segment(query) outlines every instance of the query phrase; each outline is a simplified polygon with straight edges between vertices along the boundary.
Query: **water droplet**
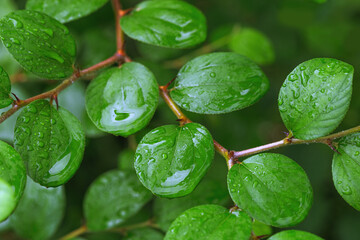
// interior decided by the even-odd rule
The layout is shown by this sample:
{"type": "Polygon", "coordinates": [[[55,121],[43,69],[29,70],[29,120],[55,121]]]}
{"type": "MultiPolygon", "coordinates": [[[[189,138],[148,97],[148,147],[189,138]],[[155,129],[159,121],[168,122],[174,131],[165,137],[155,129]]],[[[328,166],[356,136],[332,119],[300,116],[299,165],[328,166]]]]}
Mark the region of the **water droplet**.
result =
{"type": "Polygon", "coordinates": [[[215,72],[211,72],[210,75],[210,77],[214,78],[215,76],[216,78],[216,73],[215,72]]]}
{"type": "Polygon", "coordinates": [[[47,117],[49,117],[50,116],[48,112],[46,111],[40,111],[40,115],[47,117]]]}
{"type": "Polygon", "coordinates": [[[18,39],[14,38],[9,38],[11,42],[15,44],[20,45],[20,41],[18,39]]]}
{"type": "Polygon", "coordinates": [[[300,95],[299,91],[298,91],[294,89],[290,90],[293,92],[293,97],[296,99],[298,99],[300,95]]]}
{"type": "Polygon", "coordinates": [[[278,104],[279,106],[283,104],[283,99],[281,97],[278,101],[278,104]]]}
{"type": "Polygon", "coordinates": [[[44,51],[44,55],[59,62],[60,63],[64,63],[64,59],[59,55],[55,52],[51,51],[44,51]]]}
{"type": "Polygon", "coordinates": [[[345,195],[351,195],[352,193],[352,189],[348,186],[343,186],[342,189],[342,193],[345,195]]]}
{"type": "Polygon", "coordinates": [[[116,115],[115,120],[120,121],[128,118],[130,115],[129,113],[124,113],[117,110],[114,110],[114,112],[116,115]]]}
{"type": "Polygon", "coordinates": [[[45,143],[44,145],[44,142],[40,141],[36,141],[38,142],[36,143],[38,147],[42,147],[40,148],[44,147],[45,143]]]}
{"type": "Polygon", "coordinates": [[[32,105],[28,105],[27,108],[28,111],[32,113],[37,113],[37,111],[36,107],[32,105]]]}
{"type": "Polygon", "coordinates": [[[137,153],[135,155],[135,160],[136,162],[140,162],[142,159],[142,155],[137,153]]]}
{"type": "Polygon", "coordinates": [[[28,123],[30,120],[30,118],[26,116],[24,116],[23,115],[22,120],[24,123],[28,123]]]}
{"type": "Polygon", "coordinates": [[[53,30],[48,28],[42,28],[41,30],[51,37],[53,37],[53,30]]]}
{"type": "Polygon", "coordinates": [[[321,89],[320,91],[321,93],[325,93],[325,89],[321,89]]]}
{"type": "Polygon", "coordinates": [[[23,23],[20,21],[16,19],[12,18],[8,18],[8,20],[10,20],[15,28],[19,29],[23,28],[23,23]]]}
{"type": "Polygon", "coordinates": [[[303,71],[307,68],[305,66],[301,66],[300,69],[302,71],[303,71]]]}
{"type": "Polygon", "coordinates": [[[167,159],[168,157],[169,156],[165,153],[163,153],[162,156],[163,159],[167,159]]]}
{"type": "Polygon", "coordinates": [[[6,44],[5,42],[5,47],[9,48],[13,45],[12,44],[7,42],[6,44]]]}
{"type": "Polygon", "coordinates": [[[50,120],[51,125],[55,125],[56,124],[56,120],[52,118],[50,120]]]}
{"type": "Polygon", "coordinates": [[[298,76],[295,74],[290,74],[289,79],[289,80],[293,82],[294,81],[298,79],[298,76]]]}
{"type": "Polygon", "coordinates": [[[356,151],[355,154],[355,156],[358,156],[360,153],[359,151],[356,151]]]}

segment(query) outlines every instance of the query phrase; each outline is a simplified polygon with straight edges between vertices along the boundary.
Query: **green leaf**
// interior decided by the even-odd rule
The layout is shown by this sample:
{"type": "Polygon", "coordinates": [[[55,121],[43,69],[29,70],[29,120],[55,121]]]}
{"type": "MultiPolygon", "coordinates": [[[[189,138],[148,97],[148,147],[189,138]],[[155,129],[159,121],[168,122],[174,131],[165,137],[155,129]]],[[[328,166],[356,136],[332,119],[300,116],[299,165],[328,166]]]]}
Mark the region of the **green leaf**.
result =
{"type": "Polygon", "coordinates": [[[61,185],[67,182],[74,174],[80,165],[83,156],[85,145],[85,137],[80,123],[77,118],[65,109],[61,108],[57,111],[47,100],[37,100],[25,107],[17,119],[15,130],[14,144],[15,148],[21,155],[27,167],[27,172],[32,179],[44,186],[53,187],[61,185]]]}
{"type": "Polygon", "coordinates": [[[149,191],[142,186],[133,172],[129,171],[112,170],[98,177],[91,185],[86,194],[84,202],[84,209],[87,226],[91,231],[99,231],[109,229],[117,226],[135,214],[141,209],[143,205],[151,199],[152,195],[149,191]]]}
{"type": "Polygon", "coordinates": [[[231,212],[227,209],[221,206],[213,205],[202,205],[190,209],[186,211],[173,222],[164,239],[167,240],[172,240],[205,239],[210,240],[227,239],[248,240],[251,235],[251,219],[247,214],[238,210],[231,212]]]}
{"type": "Polygon", "coordinates": [[[360,133],[356,133],[347,136],[340,139],[337,151],[340,153],[334,153],[332,165],[332,171],[334,184],[339,194],[343,197],[346,202],[359,211],[360,211],[360,201],[359,203],[360,195],[360,133]]]}
{"type": "Polygon", "coordinates": [[[21,10],[12,12],[4,17],[0,21],[0,36],[5,46],[13,56],[26,70],[44,78],[55,79],[62,79],[72,74],[73,70],[72,66],[75,60],[76,50],[75,42],[67,28],[56,20],[43,13],[29,10],[21,10]]]}
{"type": "Polygon", "coordinates": [[[235,53],[227,53],[211,53],[195,58],[183,66],[179,72],[175,81],[175,86],[171,90],[171,96],[177,104],[186,110],[193,112],[204,114],[215,114],[231,112],[250,106],[261,98],[268,89],[269,85],[267,78],[257,65],[247,58],[235,53]]]}
{"type": "Polygon", "coordinates": [[[24,188],[26,183],[26,174],[25,167],[23,163],[20,155],[11,146],[4,142],[0,140],[0,222],[7,218],[12,212],[15,208],[23,193],[24,188]]]}
{"type": "Polygon", "coordinates": [[[26,9],[39,11],[43,12],[52,17],[63,23],[71,21],[88,15],[102,7],[108,0],[63,0],[59,1],[49,0],[28,0],[26,4],[26,9]]]}
{"type": "Polygon", "coordinates": [[[312,203],[313,195],[311,186],[306,174],[302,168],[295,162],[289,158],[281,154],[266,153],[256,155],[247,159],[240,164],[235,164],[230,170],[228,174],[228,186],[231,197],[235,203],[252,217],[266,224],[278,227],[286,227],[296,225],[304,219],[309,211],[312,203]]]}
{"type": "Polygon", "coordinates": [[[352,88],[352,81],[354,70],[352,66],[339,60],[327,58],[317,58],[302,63],[295,68],[287,77],[281,88],[278,101],[281,117],[288,130],[292,132],[296,138],[307,140],[325,136],[334,130],[340,123],[344,117],[348,109],[350,103],[352,88]]]}
{"type": "Polygon", "coordinates": [[[282,231],[268,238],[268,240],[304,240],[323,240],[323,238],[321,238],[313,234],[307,232],[296,230],[285,230],[287,231],[282,231]]]}
{"type": "Polygon", "coordinates": [[[140,228],[130,231],[128,231],[124,240],[163,240],[164,238],[163,234],[158,231],[155,230],[150,228],[140,228]]]}
{"type": "Polygon", "coordinates": [[[13,191],[12,186],[5,181],[0,178],[0,221],[2,221],[8,217],[12,212],[15,209],[17,202],[15,198],[14,189],[13,191]]]}
{"type": "Polygon", "coordinates": [[[0,108],[4,108],[10,105],[13,101],[14,100],[10,97],[11,89],[11,83],[9,78],[7,74],[1,66],[0,67],[0,108]]]}
{"type": "Polygon", "coordinates": [[[166,232],[170,226],[173,221],[182,213],[186,210],[198,205],[207,204],[215,204],[224,206],[229,203],[229,197],[227,189],[222,186],[219,182],[209,179],[204,178],[199,184],[193,192],[186,196],[181,198],[170,199],[162,198],[156,198],[154,202],[154,211],[156,222],[162,230],[166,232]]]}
{"type": "Polygon", "coordinates": [[[275,55],[274,50],[272,44],[268,38],[264,34],[257,30],[252,28],[242,28],[232,35],[229,44],[229,49],[237,53],[245,56],[251,59],[256,63],[262,65],[270,64],[274,61],[275,55]]]}
{"type": "Polygon", "coordinates": [[[48,239],[53,235],[59,226],[63,217],[65,210],[65,192],[63,187],[51,188],[44,187],[34,182],[28,177],[23,197],[21,199],[15,211],[10,218],[10,222],[12,227],[19,236],[26,239],[37,239],[35,240],[48,239]]]}
{"type": "Polygon", "coordinates": [[[271,226],[270,226],[258,221],[259,220],[254,219],[252,225],[252,232],[257,236],[267,235],[271,235],[273,231],[272,230],[271,226]]]}
{"type": "Polygon", "coordinates": [[[146,187],[158,196],[171,198],[185,196],[193,191],[207,171],[211,164],[214,156],[214,150],[213,141],[211,135],[206,128],[199,124],[195,123],[189,123],[183,126],[167,125],[159,127],[151,131],[143,137],[137,148],[135,156],[135,169],[141,182],[146,187]]]}
{"type": "Polygon", "coordinates": [[[128,36],[139,41],[150,44],[159,46],[175,48],[185,48],[193,46],[203,42],[206,38],[206,20],[203,14],[195,7],[183,1],[173,0],[162,0],[160,1],[145,1],[137,5],[130,15],[122,17],[120,22],[123,30],[128,36]]]}
{"type": "Polygon", "coordinates": [[[155,77],[146,67],[141,64],[133,62],[123,64],[120,68],[113,68],[106,71],[91,82],[86,91],[86,107],[89,117],[100,130],[116,135],[125,136],[131,135],[145,127],[149,122],[153,116],[157,106],[159,93],[155,77]]]}

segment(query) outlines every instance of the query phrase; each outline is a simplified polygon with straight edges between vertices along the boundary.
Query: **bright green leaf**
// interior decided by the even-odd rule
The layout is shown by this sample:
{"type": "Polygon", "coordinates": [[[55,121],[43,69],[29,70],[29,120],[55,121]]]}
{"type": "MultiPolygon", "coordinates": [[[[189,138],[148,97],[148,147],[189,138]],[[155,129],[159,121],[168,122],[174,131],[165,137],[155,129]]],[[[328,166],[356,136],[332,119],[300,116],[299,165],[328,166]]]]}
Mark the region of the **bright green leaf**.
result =
{"type": "Polygon", "coordinates": [[[200,239],[214,240],[225,239],[248,240],[251,235],[251,218],[245,213],[237,210],[232,212],[222,206],[214,205],[202,205],[190,209],[186,211],[173,222],[164,239],[167,240],[177,240],[200,239]]]}
{"type": "Polygon", "coordinates": [[[275,55],[274,50],[272,44],[268,38],[262,33],[255,29],[251,28],[242,28],[232,35],[229,44],[229,48],[233,51],[237,53],[245,56],[251,59],[256,63],[262,65],[270,64],[274,61],[275,55]]]}
{"type": "Polygon", "coordinates": [[[169,125],[162,126],[155,129],[146,134],[139,144],[136,151],[135,158],[135,169],[141,182],[156,195],[169,198],[185,196],[193,191],[207,171],[211,164],[214,156],[214,150],[213,141],[211,135],[206,128],[199,124],[195,123],[189,123],[183,126],[169,125]]]}
{"type": "Polygon", "coordinates": [[[159,46],[177,48],[187,48],[198,44],[204,41],[206,37],[206,20],[203,14],[195,7],[183,1],[175,0],[163,0],[159,1],[145,1],[137,5],[130,15],[128,15],[121,18],[121,26],[125,33],[130,37],[139,41],[150,44],[159,46]]]}
{"type": "Polygon", "coordinates": [[[125,236],[124,240],[163,240],[164,238],[163,234],[158,231],[155,230],[150,228],[141,228],[133,230],[127,232],[126,237],[125,236]]]}
{"type": "Polygon", "coordinates": [[[129,171],[112,170],[98,177],[91,185],[86,194],[84,202],[84,208],[85,216],[88,228],[93,231],[99,231],[109,229],[117,226],[135,214],[141,209],[143,205],[151,199],[152,195],[147,189],[142,186],[133,172],[129,171]]]}
{"type": "Polygon", "coordinates": [[[1,66],[0,67],[0,108],[4,108],[10,105],[13,101],[14,100],[10,97],[11,89],[11,83],[9,78],[7,74],[1,66]]]}
{"type": "Polygon", "coordinates": [[[100,130],[111,133],[115,135],[128,136],[144,128],[149,122],[154,114],[157,106],[159,94],[158,87],[154,76],[144,65],[134,62],[124,64],[119,68],[113,68],[106,71],[91,82],[86,91],[86,107],[89,117],[100,130]]]}
{"type": "Polygon", "coordinates": [[[273,231],[272,232],[272,227],[263,223],[258,221],[259,220],[254,219],[252,225],[252,232],[257,236],[267,235],[271,235],[273,231]]]}
{"type": "Polygon", "coordinates": [[[4,142],[0,140],[0,222],[7,218],[15,208],[23,193],[24,188],[26,183],[26,174],[25,167],[22,160],[20,155],[11,146],[4,142]]]}
{"type": "Polygon", "coordinates": [[[332,166],[332,171],[334,184],[336,188],[339,193],[344,199],[349,204],[356,209],[360,211],[360,149],[360,133],[355,133],[342,138],[339,142],[337,151],[340,153],[334,153],[333,161],[332,166]]]}
{"type": "Polygon", "coordinates": [[[198,205],[207,204],[215,204],[224,206],[229,203],[229,197],[227,189],[222,186],[219,182],[209,179],[204,178],[199,184],[193,192],[186,196],[181,198],[170,199],[162,198],[156,198],[154,202],[154,211],[156,222],[162,230],[166,232],[172,223],[180,214],[186,210],[198,205]]]}
{"type": "Polygon", "coordinates": [[[15,198],[14,190],[13,190],[11,185],[10,185],[5,181],[0,178],[0,221],[2,221],[8,217],[12,212],[15,209],[17,202],[15,198]]]}
{"type": "Polygon", "coordinates": [[[270,240],[323,240],[323,239],[313,234],[307,232],[296,230],[287,230],[278,233],[267,239],[270,240]]]}
{"type": "Polygon", "coordinates": [[[102,7],[108,0],[63,0],[59,1],[49,0],[28,0],[26,4],[26,9],[39,11],[43,12],[52,17],[63,23],[71,21],[88,15],[102,7]]]}
{"type": "Polygon", "coordinates": [[[59,226],[63,217],[65,210],[65,192],[63,187],[51,188],[44,187],[34,182],[28,177],[23,197],[21,199],[16,209],[10,218],[11,225],[17,234],[23,238],[27,239],[42,240],[49,239],[50,236],[53,235],[59,226]]]}
{"type": "Polygon", "coordinates": [[[339,60],[327,58],[317,58],[302,63],[295,68],[287,77],[280,90],[278,102],[281,116],[288,130],[292,132],[296,138],[305,139],[303,140],[314,139],[326,135],[333,131],[340,123],[344,117],[348,109],[350,102],[352,90],[352,81],[354,70],[352,66],[339,60]]]}
{"type": "Polygon", "coordinates": [[[61,185],[67,182],[74,174],[80,165],[83,156],[85,145],[85,137],[80,123],[77,118],[65,109],[61,108],[57,111],[47,100],[38,100],[25,107],[19,116],[16,123],[14,142],[15,149],[19,152],[26,164],[29,176],[35,181],[44,186],[49,186],[53,187],[61,185]]]}
{"type": "Polygon", "coordinates": [[[18,10],[7,15],[0,20],[0,36],[5,46],[17,61],[27,70],[43,78],[56,79],[63,79],[73,73],[73,64],[75,59],[76,51],[75,41],[69,33],[67,28],[56,20],[43,13],[29,10],[18,10]]]}
{"type": "Polygon", "coordinates": [[[257,65],[247,58],[235,53],[227,53],[211,53],[195,58],[183,66],[179,72],[175,81],[175,86],[171,90],[171,96],[177,104],[186,110],[193,112],[205,114],[215,114],[231,112],[250,106],[262,97],[268,89],[269,85],[267,78],[257,65]]]}
{"type": "Polygon", "coordinates": [[[284,227],[296,225],[304,219],[309,211],[312,204],[313,195],[311,186],[306,174],[302,168],[295,162],[284,155],[268,153],[256,155],[247,159],[240,164],[235,164],[230,170],[228,174],[228,186],[231,197],[235,203],[252,217],[266,224],[278,227],[284,227]]]}

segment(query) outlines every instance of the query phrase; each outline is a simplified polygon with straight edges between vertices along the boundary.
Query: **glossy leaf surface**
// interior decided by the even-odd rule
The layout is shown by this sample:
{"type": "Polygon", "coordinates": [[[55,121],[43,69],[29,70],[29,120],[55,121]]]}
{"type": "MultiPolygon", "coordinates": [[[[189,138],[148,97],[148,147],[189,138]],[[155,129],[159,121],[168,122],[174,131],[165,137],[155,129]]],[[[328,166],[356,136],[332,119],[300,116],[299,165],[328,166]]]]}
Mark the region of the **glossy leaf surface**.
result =
{"type": "Polygon", "coordinates": [[[42,185],[55,187],[63,184],[71,178],[78,168],[82,160],[85,146],[85,136],[78,119],[65,109],[61,108],[57,111],[47,100],[37,100],[25,107],[17,119],[15,130],[15,138],[14,142],[15,148],[21,155],[26,165],[29,176],[35,181],[42,185]]]}
{"type": "Polygon", "coordinates": [[[51,188],[47,188],[40,185],[28,178],[23,196],[20,201],[16,209],[10,218],[10,222],[13,229],[15,230],[16,234],[26,239],[42,240],[49,239],[55,232],[59,226],[63,217],[65,210],[65,192],[63,187],[51,188]]]}
{"type": "Polygon", "coordinates": [[[95,11],[104,5],[108,0],[63,0],[59,1],[49,0],[28,0],[26,4],[26,9],[39,11],[43,12],[52,17],[63,23],[71,21],[85,16],[95,11]]]}
{"type": "Polygon", "coordinates": [[[195,189],[193,192],[186,196],[181,198],[170,199],[162,198],[156,198],[154,202],[154,211],[156,222],[162,230],[166,232],[170,226],[173,221],[186,210],[198,205],[207,204],[212,204],[221,205],[225,206],[229,201],[229,197],[227,189],[222,186],[218,181],[213,180],[204,178],[195,189]]]}
{"type": "Polygon", "coordinates": [[[141,42],[159,46],[177,48],[187,48],[198,44],[204,41],[206,37],[206,20],[203,14],[195,7],[183,1],[175,0],[163,0],[159,1],[145,1],[137,5],[133,11],[128,15],[121,18],[121,25],[126,35],[141,42]]]}
{"type": "Polygon", "coordinates": [[[340,123],[344,117],[348,109],[350,102],[352,90],[352,81],[354,69],[351,65],[335,59],[325,58],[317,58],[302,63],[295,68],[287,77],[281,88],[278,101],[280,113],[284,123],[288,130],[292,132],[296,138],[307,140],[327,135],[335,129],[340,123]]]}
{"type": "Polygon", "coordinates": [[[340,153],[334,153],[332,165],[332,171],[334,184],[339,194],[343,197],[346,202],[356,209],[360,211],[360,149],[360,133],[355,133],[342,138],[338,143],[337,151],[340,153]]]}
{"type": "Polygon", "coordinates": [[[231,213],[229,210],[221,206],[215,205],[202,205],[190,209],[181,214],[172,224],[165,237],[165,240],[178,240],[201,239],[213,240],[224,239],[248,240],[251,235],[251,218],[245,213],[237,210],[231,213]]]}
{"type": "Polygon", "coordinates": [[[193,112],[204,114],[215,114],[231,112],[250,106],[261,98],[268,89],[269,85],[267,78],[258,66],[249,59],[241,55],[234,53],[224,53],[211,53],[195,58],[183,66],[179,72],[175,81],[175,86],[171,90],[171,96],[177,104],[186,110],[193,112]]]}
{"type": "Polygon", "coordinates": [[[286,231],[282,231],[268,238],[268,240],[304,240],[323,240],[323,238],[321,238],[313,234],[307,232],[296,230],[288,230],[286,231]]]}
{"type": "Polygon", "coordinates": [[[25,167],[22,160],[20,155],[11,146],[4,142],[0,140],[0,222],[8,217],[15,208],[23,193],[24,188],[26,183],[26,174],[25,167]]]}
{"type": "Polygon", "coordinates": [[[139,144],[136,151],[135,158],[135,169],[142,184],[158,196],[170,198],[184,196],[193,191],[207,171],[210,166],[214,156],[214,150],[212,137],[206,128],[199,124],[195,123],[189,123],[181,127],[174,125],[167,125],[159,127],[146,134],[139,144]]]}
{"type": "Polygon", "coordinates": [[[86,194],[84,202],[84,209],[87,226],[91,231],[99,231],[109,229],[117,226],[122,223],[127,219],[137,213],[141,209],[143,205],[151,199],[152,195],[147,189],[143,187],[136,177],[135,173],[128,171],[112,170],[98,177],[90,186],[86,194]]]}
{"type": "Polygon", "coordinates": [[[68,29],[56,20],[43,13],[29,10],[19,10],[8,14],[0,20],[0,36],[5,46],[17,61],[27,70],[43,78],[56,79],[62,79],[72,74],[73,70],[72,66],[74,62],[76,53],[75,41],[69,33],[68,29]]]}
{"type": "Polygon", "coordinates": [[[240,164],[235,164],[230,170],[228,174],[228,186],[231,197],[237,205],[252,217],[266,224],[278,227],[284,227],[296,225],[305,218],[312,204],[313,195],[311,186],[306,174],[302,168],[295,162],[284,155],[268,153],[256,155],[247,159],[240,164]]]}
{"type": "Polygon", "coordinates": [[[251,28],[241,28],[240,30],[232,35],[230,40],[229,47],[232,51],[245,56],[251,59],[256,63],[262,65],[269,64],[273,62],[275,57],[274,50],[272,44],[268,38],[262,33],[255,29],[251,28]]]}
{"type": "Polygon", "coordinates": [[[14,100],[10,97],[11,89],[11,85],[10,80],[7,74],[1,66],[0,67],[0,108],[3,108],[9,106],[13,101],[14,100]]]}
{"type": "Polygon", "coordinates": [[[89,117],[100,130],[116,135],[127,136],[136,132],[146,126],[151,119],[156,109],[159,95],[158,86],[154,76],[146,67],[138,63],[133,62],[123,64],[121,68],[113,68],[106,71],[91,82],[86,91],[86,107],[89,117]]]}

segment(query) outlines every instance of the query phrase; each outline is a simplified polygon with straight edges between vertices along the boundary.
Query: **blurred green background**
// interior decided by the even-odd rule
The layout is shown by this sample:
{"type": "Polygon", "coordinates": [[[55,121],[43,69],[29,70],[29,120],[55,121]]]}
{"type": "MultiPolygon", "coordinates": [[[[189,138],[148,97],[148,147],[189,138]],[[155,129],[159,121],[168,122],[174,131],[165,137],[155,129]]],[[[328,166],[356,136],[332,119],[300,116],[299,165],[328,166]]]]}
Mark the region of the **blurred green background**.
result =
{"type": "MultiPolygon", "coordinates": [[[[127,38],[126,45],[129,56],[149,67],[157,77],[159,84],[165,84],[175,76],[179,67],[200,52],[236,50],[236,43],[230,43],[233,35],[245,28],[253,28],[263,33],[270,40],[275,56],[261,66],[270,80],[270,90],[256,105],[233,113],[220,115],[199,115],[187,113],[191,120],[201,123],[209,129],[215,139],[228,149],[240,150],[264,144],[284,138],[286,129],[282,123],[277,105],[277,98],[280,87],[288,74],[301,62],[317,57],[330,57],[344,61],[354,66],[355,70],[352,101],[350,109],[338,130],[346,129],[360,124],[360,101],[358,76],[360,63],[360,0],[329,0],[325,2],[313,0],[191,0],[187,1],[202,10],[208,20],[208,37],[206,42],[197,48],[185,50],[173,50],[150,47],[127,38]]],[[[298,162],[307,172],[314,190],[314,203],[307,218],[299,225],[293,228],[311,232],[329,240],[360,239],[360,214],[346,203],[336,191],[332,182],[331,170],[332,150],[325,145],[290,146],[275,151],[286,155],[298,162]]],[[[108,170],[125,166],[127,157],[122,154],[134,145],[134,140],[102,134],[89,122],[84,109],[84,92],[88,81],[83,81],[70,87],[60,95],[59,100],[61,104],[76,115],[83,122],[88,138],[83,163],[73,178],[65,185],[67,201],[66,213],[62,224],[54,238],[55,239],[82,225],[82,202],[86,189],[95,178],[108,170]]],[[[115,51],[114,22],[113,13],[110,2],[98,11],[88,17],[66,24],[77,41],[78,51],[78,66],[82,68],[90,66],[112,55],[115,51]]],[[[15,82],[25,76],[28,81],[14,84],[13,91],[23,98],[37,94],[55,86],[56,82],[40,80],[23,72],[7,53],[3,46],[0,46],[0,64],[11,74],[16,74],[15,82]]],[[[176,118],[161,100],[159,106],[150,126],[135,135],[136,142],[151,129],[164,124],[176,124],[176,118]]],[[[206,178],[217,181],[220,188],[226,189],[226,178],[227,168],[224,160],[218,154],[206,178]]],[[[0,138],[11,143],[15,116],[0,125],[0,138]]],[[[13,6],[4,6],[10,1],[0,0],[0,16],[4,15],[11,8],[24,8],[25,1],[15,1],[13,6]]],[[[138,217],[141,221],[153,216],[153,201],[146,205],[138,217]]],[[[95,235],[84,236],[88,239],[120,239],[119,234],[95,235]]],[[[18,239],[13,233],[6,231],[0,235],[0,239],[18,239]]],[[[127,0],[122,2],[126,9],[141,1],[127,0]]],[[[231,201],[225,201],[225,206],[231,206],[231,201]]],[[[253,54],[250,48],[249,57],[253,54]]]]}

